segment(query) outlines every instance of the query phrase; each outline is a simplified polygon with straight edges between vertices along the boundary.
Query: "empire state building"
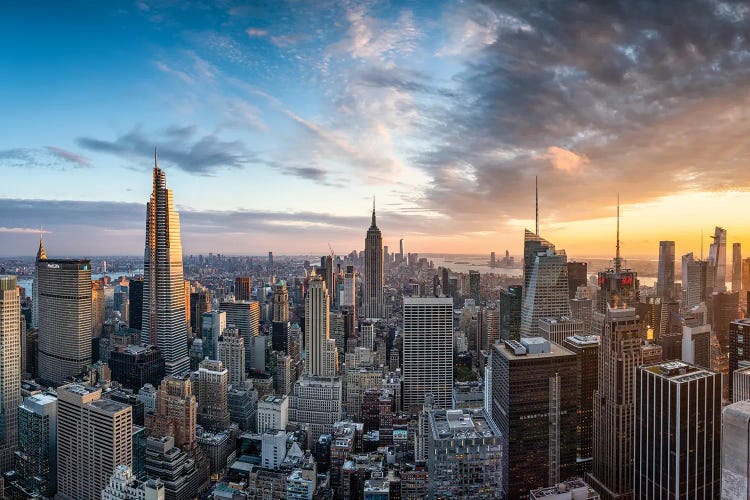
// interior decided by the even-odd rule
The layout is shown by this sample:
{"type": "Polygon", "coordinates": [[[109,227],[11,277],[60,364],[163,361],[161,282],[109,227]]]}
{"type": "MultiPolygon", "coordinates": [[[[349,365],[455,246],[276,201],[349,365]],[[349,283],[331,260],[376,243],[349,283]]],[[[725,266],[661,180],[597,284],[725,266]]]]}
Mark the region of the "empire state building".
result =
{"type": "Polygon", "coordinates": [[[384,274],[383,263],[383,249],[381,232],[376,224],[375,204],[373,199],[373,208],[371,225],[367,231],[365,242],[364,262],[363,303],[363,311],[366,318],[381,318],[385,317],[385,311],[383,289],[384,274]]]}
{"type": "Polygon", "coordinates": [[[174,211],[173,196],[172,190],[166,188],[166,177],[164,171],[159,168],[156,153],[153,174],[153,191],[147,206],[146,235],[144,258],[143,309],[142,324],[142,338],[148,338],[150,343],[157,346],[165,360],[167,376],[189,371],[188,340],[186,321],[185,295],[179,215],[174,211]]]}

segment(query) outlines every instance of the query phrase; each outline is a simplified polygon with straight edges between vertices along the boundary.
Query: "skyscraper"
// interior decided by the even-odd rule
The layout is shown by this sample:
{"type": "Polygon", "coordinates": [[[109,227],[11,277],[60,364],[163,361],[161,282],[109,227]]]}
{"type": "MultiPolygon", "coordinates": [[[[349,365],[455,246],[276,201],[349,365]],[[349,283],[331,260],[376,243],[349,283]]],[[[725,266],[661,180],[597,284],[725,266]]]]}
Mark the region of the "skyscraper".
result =
{"type": "Polygon", "coordinates": [[[433,394],[435,408],[452,408],[453,372],[453,301],[449,298],[433,298],[403,297],[403,404],[405,409],[423,405],[426,394],[433,394]]]}
{"type": "Polygon", "coordinates": [[[713,241],[710,245],[709,249],[707,287],[710,287],[706,294],[707,296],[714,292],[721,292],[726,291],[726,279],[727,275],[726,262],[726,243],[727,233],[726,229],[717,226],[712,237],[713,241]]]}
{"type": "Polygon", "coordinates": [[[92,354],[92,306],[91,295],[92,291],[90,263],[86,260],[47,259],[37,262],[39,312],[40,312],[39,332],[38,363],[39,377],[56,385],[62,385],[67,378],[78,374],[91,362],[92,354]]]}
{"type": "Polygon", "coordinates": [[[17,417],[18,407],[21,403],[21,309],[17,285],[16,276],[0,276],[0,470],[4,473],[12,469],[14,464],[14,454],[18,439],[18,422],[17,417]]]}
{"type": "Polygon", "coordinates": [[[205,360],[200,363],[198,373],[198,420],[202,426],[212,431],[220,431],[229,427],[230,418],[227,395],[229,374],[222,361],[205,360]]]}
{"type": "Polygon", "coordinates": [[[491,415],[501,434],[504,454],[501,477],[502,481],[503,498],[521,498],[539,484],[552,484],[576,474],[576,459],[579,392],[577,376],[577,360],[575,354],[563,347],[539,337],[526,337],[519,341],[509,340],[495,344],[492,349],[491,415]]]}
{"type": "Polygon", "coordinates": [[[742,292],[742,264],[741,243],[733,243],[732,262],[732,273],[731,277],[732,283],[732,292],[742,292]]]}
{"type": "Polygon", "coordinates": [[[523,297],[523,287],[519,285],[512,285],[505,289],[500,289],[499,312],[500,316],[499,337],[504,340],[520,340],[521,316],[523,297]]]}
{"type": "Polygon", "coordinates": [[[104,285],[101,280],[92,281],[92,338],[100,337],[102,333],[105,316],[105,298],[104,285]]]}
{"type": "Polygon", "coordinates": [[[45,394],[37,394],[26,398],[18,410],[19,444],[16,454],[16,469],[19,475],[20,486],[28,493],[37,492],[46,497],[52,497],[57,489],[57,397],[45,394]]]}
{"type": "Polygon", "coordinates": [[[34,272],[34,276],[32,296],[32,324],[33,328],[39,328],[39,280],[38,271],[40,267],[40,261],[46,260],[47,258],[46,252],[44,247],[42,234],[40,232],[40,238],[38,250],[36,255],[34,272]]]}
{"type": "Polygon", "coordinates": [[[305,296],[305,358],[306,362],[305,373],[316,376],[335,376],[337,369],[337,352],[334,340],[330,338],[330,301],[328,291],[325,283],[320,275],[313,274],[305,296]]]}
{"type": "MultiPolygon", "coordinates": [[[[538,253],[543,253],[550,249],[554,252],[554,245],[536,234],[527,229],[524,232],[524,275],[523,293],[524,301],[528,290],[530,279],[531,281],[532,270],[538,253]]],[[[566,295],[567,293],[567,282],[566,284],[566,295]]]]}
{"type": "Polygon", "coordinates": [[[643,364],[642,342],[636,311],[631,307],[615,309],[611,306],[607,306],[599,354],[599,365],[598,388],[593,397],[593,423],[594,429],[593,452],[593,473],[589,475],[590,479],[589,483],[607,499],[632,498],[633,464],[633,420],[634,408],[633,385],[633,370],[643,364]]]}
{"type": "Polygon", "coordinates": [[[674,300],[675,262],[675,241],[660,241],[659,250],[658,276],[657,289],[657,296],[661,297],[663,302],[670,302],[674,300]]]}
{"type": "Polygon", "coordinates": [[[586,286],[588,282],[588,268],[586,262],[580,262],[572,261],[567,263],[568,271],[568,296],[570,300],[575,298],[578,287],[586,286]]]}
{"type": "Polygon", "coordinates": [[[260,306],[258,301],[237,301],[233,302],[220,302],[220,310],[226,312],[226,326],[233,325],[239,329],[239,333],[243,337],[246,351],[246,368],[249,369],[254,366],[251,359],[252,352],[251,347],[254,342],[253,337],[259,336],[260,310],[260,306]]]}
{"type": "Polygon", "coordinates": [[[598,361],[600,345],[600,337],[595,335],[576,335],[566,338],[562,345],[569,350],[577,355],[577,385],[580,390],[580,396],[577,408],[578,417],[577,434],[577,460],[578,474],[582,476],[592,470],[593,416],[593,397],[598,385],[598,361]]]}
{"type": "Polygon", "coordinates": [[[202,331],[202,321],[204,313],[211,311],[211,294],[208,289],[196,282],[195,284],[191,286],[190,299],[190,323],[193,335],[199,335],[202,331]]]}
{"type": "Polygon", "coordinates": [[[159,168],[155,153],[155,162],[153,172],[153,191],[147,206],[146,233],[144,263],[143,317],[142,321],[143,331],[142,338],[157,346],[165,361],[165,370],[168,375],[189,371],[188,340],[185,297],[179,215],[175,212],[172,191],[166,187],[166,174],[159,168]]]}
{"type": "Polygon", "coordinates": [[[721,487],[720,458],[721,423],[721,378],[719,374],[678,361],[673,361],[654,365],[642,366],[635,371],[634,459],[635,463],[633,488],[634,498],[643,499],[672,498],[719,498],[721,487]]]}
{"type": "Polygon", "coordinates": [[[750,401],[739,401],[725,407],[722,412],[721,453],[721,498],[728,499],[750,498],[750,470],[747,466],[750,462],[750,401]]]}
{"type": "Polygon", "coordinates": [[[252,291],[251,280],[250,276],[240,276],[235,278],[234,283],[234,295],[236,300],[248,301],[252,299],[252,291]]]}
{"type": "Polygon", "coordinates": [[[475,270],[469,270],[469,292],[470,297],[474,299],[477,305],[480,303],[480,282],[481,276],[479,272],[475,270]]]}
{"type": "Polygon", "coordinates": [[[706,300],[707,276],[707,262],[695,259],[692,252],[682,256],[682,279],[683,301],[683,310],[689,310],[706,300]]]}
{"type": "Polygon", "coordinates": [[[224,330],[223,334],[219,339],[218,358],[228,370],[228,383],[237,387],[242,386],[246,378],[245,361],[246,361],[245,354],[244,340],[239,334],[238,330],[233,327],[229,327],[224,330]]]}
{"type": "Polygon", "coordinates": [[[142,278],[131,279],[129,283],[129,327],[140,331],[142,328],[143,302],[143,286],[144,282],[142,278]]]}
{"type": "Polygon", "coordinates": [[[101,492],[106,486],[112,473],[117,465],[132,463],[132,406],[107,399],[101,399],[101,388],[96,389],[77,384],[71,384],[58,388],[58,432],[57,439],[58,461],[58,493],[62,499],[91,500],[100,500],[101,492]]]}
{"type": "Polygon", "coordinates": [[[364,316],[368,318],[381,318],[385,316],[385,310],[383,290],[383,278],[384,274],[383,265],[383,249],[381,232],[376,223],[375,203],[373,199],[373,207],[371,225],[367,232],[365,243],[364,268],[363,309],[364,316]]]}
{"type": "Polygon", "coordinates": [[[174,445],[193,454],[196,449],[197,400],[193,392],[192,384],[189,377],[181,377],[167,376],[159,386],[155,399],[156,411],[145,415],[145,423],[150,435],[157,437],[174,436],[174,445]]]}
{"type": "Polygon", "coordinates": [[[273,305],[272,342],[272,349],[281,352],[288,352],[290,340],[289,337],[289,299],[288,290],[285,282],[281,281],[274,286],[273,305]]]}
{"type": "Polygon", "coordinates": [[[567,256],[564,251],[555,251],[553,246],[535,255],[521,312],[521,337],[534,337],[539,335],[539,319],[549,317],[570,317],[570,305],[568,296],[567,256]]]}
{"type": "Polygon", "coordinates": [[[218,360],[218,346],[219,338],[223,333],[227,326],[227,315],[226,311],[211,311],[203,314],[201,324],[201,334],[203,353],[203,357],[207,357],[214,360],[218,360]]]}
{"type": "MultiPolygon", "coordinates": [[[[607,313],[608,307],[616,308],[621,307],[628,308],[636,306],[639,297],[638,292],[639,283],[637,277],[637,273],[629,269],[623,267],[625,260],[621,257],[620,246],[620,215],[619,196],[618,194],[617,211],[616,252],[612,267],[605,271],[599,272],[597,281],[599,288],[597,294],[597,300],[595,310],[600,314],[599,321],[607,313]]],[[[599,330],[594,334],[602,334],[599,330]]]]}

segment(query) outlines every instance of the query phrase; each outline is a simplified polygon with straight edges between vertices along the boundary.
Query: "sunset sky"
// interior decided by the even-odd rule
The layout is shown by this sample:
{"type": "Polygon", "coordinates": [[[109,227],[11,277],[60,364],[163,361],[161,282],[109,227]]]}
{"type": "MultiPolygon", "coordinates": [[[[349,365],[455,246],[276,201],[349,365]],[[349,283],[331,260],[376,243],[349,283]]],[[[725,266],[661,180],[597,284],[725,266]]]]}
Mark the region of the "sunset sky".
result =
{"type": "Polygon", "coordinates": [[[750,241],[750,8],[726,1],[597,2],[279,1],[251,3],[147,0],[131,2],[21,2],[3,7],[0,30],[0,255],[34,254],[41,224],[49,255],[141,254],[155,146],[181,214],[185,253],[276,254],[326,253],[329,242],[339,254],[363,248],[373,195],[385,243],[395,249],[403,236],[407,251],[458,253],[520,252],[524,227],[534,228],[534,176],[539,176],[541,234],[574,257],[611,256],[614,252],[616,195],[621,195],[623,253],[627,258],[656,257],[659,239],[676,240],[677,255],[700,250],[700,233],[705,230],[705,248],[716,224],[728,228],[728,243],[750,241]]]}

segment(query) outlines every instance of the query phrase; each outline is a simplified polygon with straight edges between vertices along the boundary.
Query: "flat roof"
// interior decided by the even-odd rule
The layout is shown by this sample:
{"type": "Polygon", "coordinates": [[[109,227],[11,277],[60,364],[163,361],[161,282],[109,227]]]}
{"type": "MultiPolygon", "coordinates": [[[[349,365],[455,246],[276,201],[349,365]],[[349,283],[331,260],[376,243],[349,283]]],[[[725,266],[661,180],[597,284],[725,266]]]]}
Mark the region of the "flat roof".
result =
{"type": "MultiPolygon", "coordinates": [[[[572,356],[576,356],[576,354],[562,346],[551,341],[547,341],[541,338],[550,344],[550,351],[541,353],[533,354],[528,353],[523,355],[517,355],[508,349],[502,344],[493,344],[493,348],[499,353],[511,360],[536,359],[547,357],[572,356]]],[[[529,340],[531,338],[525,338],[525,340],[529,340]]]]}

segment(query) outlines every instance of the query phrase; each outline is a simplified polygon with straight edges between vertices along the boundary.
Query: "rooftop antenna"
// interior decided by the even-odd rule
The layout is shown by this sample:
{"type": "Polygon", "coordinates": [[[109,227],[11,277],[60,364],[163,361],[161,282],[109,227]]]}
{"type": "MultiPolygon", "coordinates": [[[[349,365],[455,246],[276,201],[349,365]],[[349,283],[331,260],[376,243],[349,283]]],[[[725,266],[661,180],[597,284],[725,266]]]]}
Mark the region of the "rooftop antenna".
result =
{"type": "Polygon", "coordinates": [[[538,237],[539,233],[539,207],[538,184],[538,176],[535,176],[535,223],[536,221],[535,228],[535,233],[538,237]]]}
{"type": "Polygon", "coordinates": [[[620,203],[619,192],[617,195],[617,217],[616,246],[615,269],[616,271],[620,271],[621,267],[621,263],[620,242],[620,203]]]}

